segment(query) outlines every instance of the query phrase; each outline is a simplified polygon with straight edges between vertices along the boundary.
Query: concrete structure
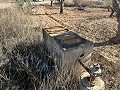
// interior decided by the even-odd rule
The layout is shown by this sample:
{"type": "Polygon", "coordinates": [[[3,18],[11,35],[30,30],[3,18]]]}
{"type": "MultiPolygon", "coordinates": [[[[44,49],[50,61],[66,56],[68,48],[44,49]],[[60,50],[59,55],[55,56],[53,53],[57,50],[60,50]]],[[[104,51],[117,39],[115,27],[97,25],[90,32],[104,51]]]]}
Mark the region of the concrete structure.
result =
{"type": "Polygon", "coordinates": [[[64,27],[56,27],[58,26],[54,27],[48,28],[43,29],[43,33],[44,43],[51,55],[55,58],[56,58],[56,62],[59,69],[62,70],[70,70],[73,65],[77,59],[81,59],[81,61],[85,63],[86,62],[91,58],[92,51],[93,47],[93,43],[79,36],[73,32],[63,28],[64,27]]]}
{"type": "Polygon", "coordinates": [[[2,44],[0,42],[0,57],[2,57],[2,52],[3,54],[2,49],[2,44]]]}
{"type": "Polygon", "coordinates": [[[103,80],[99,77],[96,77],[94,81],[92,82],[95,84],[91,84],[89,80],[88,79],[90,76],[90,74],[86,72],[84,72],[81,76],[80,80],[81,78],[80,83],[80,90],[105,90],[105,84],[103,80]]]}

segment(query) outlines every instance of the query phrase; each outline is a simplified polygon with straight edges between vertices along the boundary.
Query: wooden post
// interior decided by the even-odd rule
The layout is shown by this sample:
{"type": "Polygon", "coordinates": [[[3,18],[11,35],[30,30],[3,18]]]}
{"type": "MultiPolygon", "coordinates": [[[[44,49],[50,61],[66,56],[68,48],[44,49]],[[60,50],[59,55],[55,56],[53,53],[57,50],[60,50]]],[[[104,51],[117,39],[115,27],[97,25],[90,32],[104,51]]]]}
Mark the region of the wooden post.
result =
{"type": "Polygon", "coordinates": [[[64,6],[64,0],[61,0],[60,5],[60,14],[63,14],[64,6]]]}

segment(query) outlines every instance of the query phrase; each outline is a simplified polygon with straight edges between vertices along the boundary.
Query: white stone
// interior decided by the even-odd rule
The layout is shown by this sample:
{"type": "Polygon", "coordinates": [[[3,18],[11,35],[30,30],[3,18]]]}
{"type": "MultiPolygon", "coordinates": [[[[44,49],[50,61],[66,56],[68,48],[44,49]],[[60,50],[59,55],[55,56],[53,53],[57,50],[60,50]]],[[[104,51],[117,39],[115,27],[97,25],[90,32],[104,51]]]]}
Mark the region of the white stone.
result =
{"type": "Polygon", "coordinates": [[[89,73],[85,72],[81,75],[80,82],[80,89],[83,90],[105,90],[105,86],[104,82],[100,77],[96,77],[95,81],[93,82],[94,84],[94,86],[90,85],[90,83],[87,78],[88,77],[90,77],[89,73]]]}

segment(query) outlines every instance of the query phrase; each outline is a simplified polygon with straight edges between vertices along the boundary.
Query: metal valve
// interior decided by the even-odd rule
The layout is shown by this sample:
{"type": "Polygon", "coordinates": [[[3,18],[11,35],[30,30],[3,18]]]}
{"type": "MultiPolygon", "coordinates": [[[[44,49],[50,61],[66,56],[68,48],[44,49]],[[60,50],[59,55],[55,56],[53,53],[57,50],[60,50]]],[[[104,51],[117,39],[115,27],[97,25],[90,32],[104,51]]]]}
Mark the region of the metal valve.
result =
{"type": "Polygon", "coordinates": [[[92,64],[94,65],[90,67],[89,70],[89,74],[93,76],[97,77],[101,76],[101,69],[99,64],[92,64]]]}

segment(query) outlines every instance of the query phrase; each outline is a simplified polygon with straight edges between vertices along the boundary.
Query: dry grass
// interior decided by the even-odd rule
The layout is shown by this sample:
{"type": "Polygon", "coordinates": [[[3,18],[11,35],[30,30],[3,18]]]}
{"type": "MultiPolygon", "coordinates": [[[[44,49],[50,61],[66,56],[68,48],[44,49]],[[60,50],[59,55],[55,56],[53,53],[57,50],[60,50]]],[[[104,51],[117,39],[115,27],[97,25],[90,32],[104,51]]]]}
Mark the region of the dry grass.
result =
{"type": "Polygon", "coordinates": [[[104,80],[106,88],[105,86],[105,90],[119,90],[120,88],[119,83],[120,85],[120,74],[119,76],[120,70],[120,66],[118,61],[118,63],[114,63],[110,62],[105,58],[103,56],[96,52],[94,52],[92,56],[92,62],[91,63],[97,62],[101,65],[102,73],[102,79],[104,80]]]}
{"type": "Polygon", "coordinates": [[[58,69],[54,69],[54,71],[47,75],[44,75],[41,71],[37,70],[34,67],[33,69],[26,66],[26,64],[22,63],[18,60],[20,55],[24,55],[29,56],[27,55],[32,54],[37,57],[41,57],[43,60],[46,63],[54,59],[50,58],[49,57],[49,53],[48,55],[42,44],[42,40],[41,27],[35,27],[34,28],[33,23],[30,19],[29,15],[25,15],[20,9],[18,13],[18,10],[14,8],[10,8],[10,9],[1,10],[0,13],[1,16],[0,21],[0,40],[2,47],[0,47],[2,50],[2,56],[3,54],[5,55],[0,58],[1,62],[0,72],[0,85],[1,85],[0,89],[5,90],[7,89],[12,90],[22,90],[20,89],[27,90],[37,90],[35,89],[44,90],[54,90],[63,89],[75,90],[78,88],[79,82],[78,78],[72,75],[72,73],[66,74],[64,73],[62,74],[55,70],[57,70],[58,69]],[[7,62],[4,61],[7,59],[7,62]]]}
{"type": "MultiPolygon", "coordinates": [[[[14,9],[16,8],[13,8],[9,9],[1,10],[0,27],[0,41],[6,48],[7,49],[11,50],[14,45],[19,43],[20,42],[29,42],[29,43],[36,39],[37,37],[38,39],[40,34],[41,36],[41,32],[37,33],[37,29],[36,31],[34,27],[32,27],[32,22],[33,24],[32,20],[29,19],[29,16],[25,15],[24,14],[22,11],[23,10],[14,9]],[[34,29],[34,33],[33,31],[34,29]]],[[[38,26],[39,30],[42,30],[39,28],[38,26]]]]}
{"type": "Polygon", "coordinates": [[[76,6],[80,6],[80,4],[84,5],[88,7],[107,7],[107,6],[112,4],[112,0],[94,0],[96,1],[92,0],[93,1],[89,0],[73,0],[76,6]]]}
{"type": "MultiPolygon", "coordinates": [[[[2,53],[7,56],[5,57],[0,58],[1,62],[2,62],[0,66],[0,73],[3,77],[0,76],[0,89],[5,90],[53,90],[80,90],[79,83],[79,77],[74,74],[76,74],[76,70],[74,69],[69,72],[70,73],[64,73],[66,72],[59,73],[55,64],[54,66],[51,73],[44,75],[41,71],[37,70],[34,68],[27,67],[26,64],[22,63],[18,60],[20,55],[23,54],[27,56],[30,54],[34,54],[33,55],[38,57],[42,57],[43,61],[47,63],[50,61],[54,61],[54,59],[50,57],[48,53],[42,44],[42,40],[41,27],[42,29],[41,23],[43,22],[39,22],[39,27],[33,27],[34,23],[30,17],[29,15],[25,15],[22,11],[14,8],[10,9],[1,10],[0,13],[1,16],[0,21],[0,42],[2,45],[2,53]],[[7,64],[4,60],[8,60],[7,64]]],[[[92,58],[93,62],[91,63],[98,62],[102,65],[102,69],[104,70],[103,76],[102,77],[106,84],[106,90],[119,90],[119,64],[113,64],[107,61],[104,57],[100,55],[95,53],[92,58]]],[[[79,64],[78,66],[77,70],[79,68],[79,64]]]]}

